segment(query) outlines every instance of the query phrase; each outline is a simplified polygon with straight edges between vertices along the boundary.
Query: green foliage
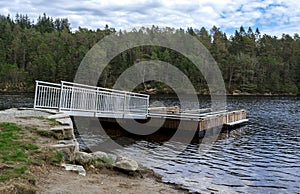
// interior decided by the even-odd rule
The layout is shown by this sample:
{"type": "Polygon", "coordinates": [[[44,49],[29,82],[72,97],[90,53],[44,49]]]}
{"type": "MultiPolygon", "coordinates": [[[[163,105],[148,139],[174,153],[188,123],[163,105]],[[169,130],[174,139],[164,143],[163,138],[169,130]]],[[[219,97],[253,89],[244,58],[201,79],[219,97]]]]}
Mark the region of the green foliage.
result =
{"type": "MultiPolygon", "coordinates": [[[[0,15],[0,90],[34,91],[34,80],[57,82],[62,80],[73,81],[77,69],[86,53],[99,41],[108,34],[130,34],[130,32],[121,31],[116,33],[114,29],[107,26],[103,29],[91,30],[79,27],[76,31],[71,31],[68,19],[54,19],[44,14],[33,24],[27,15],[17,14],[15,21],[9,17],[0,15]]],[[[249,27],[248,29],[241,26],[233,35],[229,37],[214,25],[210,31],[201,26],[199,30],[190,27],[186,30],[169,28],[160,29],[155,26],[151,28],[142,28],[136,32],[150,34],[154,32],[164,34],[180,32],[184,32],[198,39],[210,52],[218,63],[224,79],[228,93],[239,89],[243,92],[258,93],[270,92],[282,94],[291,93],[295,94],[300,92],[300,39],[298,33],[292,37],[284,33],[281,38],[260,34],[259,29],[253,30],[249,27]]],[[[115,57],[105,69],[100,78],[98,84],[105,87],[112,87],[119,76],[133,64],[146,60],[161,60],[172,64],[185,73],[199,93],[207,93],[208,89],[204,77],[190,61],[180,54],[170,49],[151,46],[142,46],[127,50],[115,57]]],[[[165,84],[151,81],[136,88],[137,91],[143,91],[172,92],[165,84]]],[[[181,45],[188,48],[193,49],[193,45],[181,45]]],[[[120,48],[125,48],[129,45],[120,45],[120,48]]],[[[176,78],[180,82],[180,78],[176,78]]]]}

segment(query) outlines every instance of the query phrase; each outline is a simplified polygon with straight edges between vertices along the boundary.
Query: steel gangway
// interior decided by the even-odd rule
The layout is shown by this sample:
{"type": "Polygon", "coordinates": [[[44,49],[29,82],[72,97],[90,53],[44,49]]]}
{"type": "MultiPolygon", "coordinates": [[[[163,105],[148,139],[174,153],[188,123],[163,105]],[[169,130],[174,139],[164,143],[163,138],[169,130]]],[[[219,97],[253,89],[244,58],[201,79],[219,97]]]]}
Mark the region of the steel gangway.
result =
{"type": "Polygon", "coordinates": [[[112,118],[124,118],[143,119],[147,118],[149,103],[149,95],[131,92],[92,86],[64,81],[62,80],[60,84],[41,81],[36,81],[35,95],[34,100],[34,109],[41,110],[48,110],[65,113],[71,116],[105,117],[112,118]]]}

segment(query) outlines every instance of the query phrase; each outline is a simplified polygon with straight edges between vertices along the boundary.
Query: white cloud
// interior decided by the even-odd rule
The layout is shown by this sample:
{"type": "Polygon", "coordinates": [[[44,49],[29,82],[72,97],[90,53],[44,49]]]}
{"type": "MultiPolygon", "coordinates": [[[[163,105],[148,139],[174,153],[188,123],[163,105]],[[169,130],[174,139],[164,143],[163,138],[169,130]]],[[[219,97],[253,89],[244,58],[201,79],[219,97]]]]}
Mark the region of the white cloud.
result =
{"type": "Polygon", "coordinates": [[[283,33],[289,34],[293,34],[300,31],[298,24],[300,24],[300,3],[296,0],[241,0],[237,1],[233,0],[224,0],[220,1],[206,0],[191,1],[169,0],[100,0],[71,0],[30,0],[24,1],[13,0],[9,1],[0,1],[0,10],[1,14],[15,16],[16,13],[28,14],[31,19],[35,19],[44,12],[50,16],[57,17],[69,18],[73,29],[77,29],[78,26],[96,29],[97,28],[103,28],[106,24],[117,29],[127,29],[132,27],[136,27],[154,25],[186,28],[190,26],[198,29],[204,26],[209,30],[214,25],[219,27],[223,32],[233,28],[237,29],[241,26],[247,27],[251,26],[252,28],[259,27],[262,33],[266,33],[279,36],[283,33]]]}

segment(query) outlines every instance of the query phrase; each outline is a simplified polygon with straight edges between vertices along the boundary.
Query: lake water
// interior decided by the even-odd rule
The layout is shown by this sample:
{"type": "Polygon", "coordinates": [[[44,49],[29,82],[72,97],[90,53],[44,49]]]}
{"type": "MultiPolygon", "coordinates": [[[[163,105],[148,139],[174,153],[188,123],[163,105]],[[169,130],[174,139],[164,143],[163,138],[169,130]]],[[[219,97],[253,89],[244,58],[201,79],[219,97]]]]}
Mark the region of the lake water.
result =
{"type": "Polygon", "coordinates": [[[35,94],[29,93],[27,94],[17,94],[13,95],[5,94],[0,94],[0,110],[12,108],[27,107],[33,107],[34,95],[35,94]]]}
{"type": "MultiPolygon", "coordinates": [[[[118,135],[112,137],[108,137],[104,135],[95,135],[93,129],[89,129],[82,133],[81,136],[87,146],[94,146],[97,144],[105,142],[107,138],[111,138],[124,147],[120,149],[111,150],[111,152],[126,155],[135,159],[144,165],[152,169],[163,176],[163,181],[179,184],[191,191],[205,193],[215,192],[224,193],[300,193],[300,97],[278,97],[236,96],[227,98],[227,104],[230,109],[236,109],[243,108],[247,110],[247,117],[251,120],[246,126],[230,132],[221,134],[219,138],[214,145],[204,152],[199,152],[199,144],[193,143],[188,145],[178,142],[166,142],[163,148],[157,151],[157,149],[162,143],[154,141],[149,141],[141,139],[135,139],[118,135]]],[[[32,106],[33,98],[29,96],[0,96],[0,109],[21,106],[32,106]]],[[[167,105],[178,105],[178,100],[171,96],[153,99],[162,102],[167,105]]],[[[209,105],[209,98],[205,97],[200,97],[202,104],[209,105]]]]}

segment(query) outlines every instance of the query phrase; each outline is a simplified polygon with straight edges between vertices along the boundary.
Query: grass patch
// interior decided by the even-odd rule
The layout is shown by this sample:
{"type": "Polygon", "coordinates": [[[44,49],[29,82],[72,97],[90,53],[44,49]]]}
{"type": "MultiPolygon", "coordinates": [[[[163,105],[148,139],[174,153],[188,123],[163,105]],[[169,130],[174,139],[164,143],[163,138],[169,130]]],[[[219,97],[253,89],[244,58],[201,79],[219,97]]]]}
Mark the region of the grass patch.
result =
{"type": "Polygon", "coordinates": [[[15,151],[11,150],[4,152],[3,157],[2,155],[2,159],[4,162],[11,161],[18,162],[23,161],[27,161],[28,156],[27,155],[24,151],[19,148],[14,146],[13,148],[17,149],[15,151]]]}
{"type": "Polygon", "coordinates": [[[31,118],[35,118],[41,120],[50,122],[50,126],[55,126],[60,124],[55,120],[57,119],[54,118],[46,118],[42,116],[34,116],[31,118]]]}
{"type": "Polygon", "coordinates": [[[10,179],[11,177],[8,175],[0,175],[0,182],[3,182],[10,179]]]}
{"type": "Polygon", "coordinates": [[[55,131],[45,130],[36,130],[35,132],[39,135],[45,137],[59,139],[63,139],[63,134],[57,133],[53,132],[55,131]]]}
{"type": "Polygon", "coordinates": [[[0,164],[6,164],[5,168],[1,169],[0,174],[0,181],[4,181],[13,178],[18,177],[22,174],[26,172],[28,163],[28,153],[27,155],[28,150],[35,150],[39,148],[35,145],[31,144],[26,144],[23,138],[24,134],[19,126],[14,123],[0,123],[0,164]]]}
{"type": "Polygon", "coordinates": [[[55,152],[55,155],[54,153],[50,159],[52,164],[55,163],[53,164],[60,163],[64,160],[64,154],[61,152],[55,152]]]}
{"type": "Polygon", "coordinates": [[[36,133],[41,136],[46,137],[51,137],[49,138],[54,137],[55,133],[53,131],[45,130],[36,130],[36,133]]]}
{"type": "Polygon", "coordinates": [[[56,119],[52,118],[47,118],[48,121],[53,122],[57,122],[56,119]]]}
{"type": "Polygon", "coordinates": [[[112,167],[114,163],[114,159],[111,157],[102,157],[101,159],[108,167],[112,167]]]}
{"type": "MultiPolygon", "coordinates": [[[[49,130],[43,130],[35,128],[29,128],[27,129],[34,133],[38,134],[40,136],[49,138],[62,139],[63,139],[63,134],[61,133],[57,133],[53,131],[49,130]]],[[[36,138],[29,137],[34,140],[38,139],[35,137],[36,138]]]]}
{"type": "Polygon", "coordinates": [[[96,168],[100,169],[104,168],[111,169],[113,168],[114,159],[111,157],[104,157],[100,158],[94,159],[90,161],[90,164],[94,165],[96,168]]]}
{"type": "Polygon", "coordinates": [[[18,125],[14,123],[10,123],[4,122],[5,123],[0,123],[0,127],[2,132],[6,132],[10,131],[8,132],[16,131],[20,131],[22,130],[18,125]]]}
{"type": "Polygon", "coordinates": [[[32,144],[28,143],[30,144],[24,144],[20,146],[26,150],[37,150],[40,148],[36,145],[32,144]]]}
{"type": "Polygon", "coordinates": [[[36,128],[30,128],[26,127],[24,131],[21,127],[14,123],[0,123],[0,183],[13,179],[18,178],[29,180],[29,179],[34,181],[30,174],[28,170],[31,166],[36,165],[42,166],[43,164],[47,164],[60,163],[63,159],[63,154],[54,151],[42,149],[37,145],[36,146],[33,140],[37,140],[40,136],[38,135],[43,135],[47,137],[51,137],[55,135],[50,132],[45,130],[39,130],[36,128]]]}
{"type": "Polygon", "coordinates": [[[14,168],[14,172],[21,174],[25,173],[28,168],[27,166],[22,166],[18,168],[14,168]]]}

